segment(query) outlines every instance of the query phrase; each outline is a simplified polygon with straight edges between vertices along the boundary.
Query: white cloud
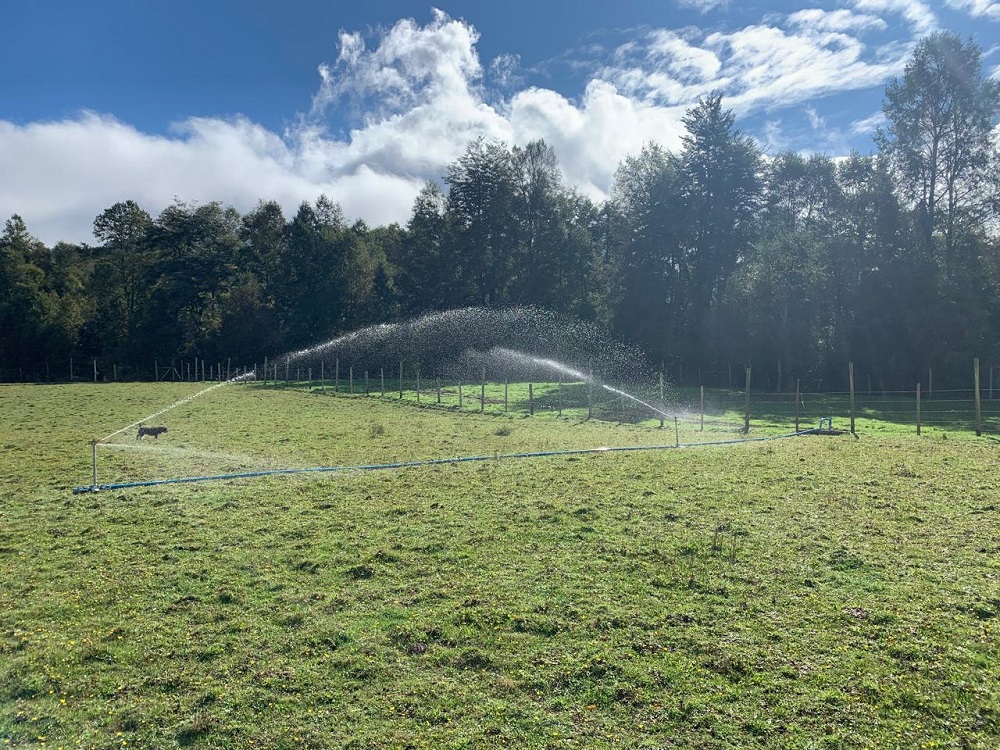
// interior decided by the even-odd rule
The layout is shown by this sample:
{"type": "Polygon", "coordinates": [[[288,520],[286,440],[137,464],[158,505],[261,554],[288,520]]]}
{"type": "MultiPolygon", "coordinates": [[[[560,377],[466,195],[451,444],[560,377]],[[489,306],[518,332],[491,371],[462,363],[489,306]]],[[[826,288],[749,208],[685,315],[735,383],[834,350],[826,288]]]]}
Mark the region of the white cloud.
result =
{"type": "Polygon", "coordinates": [[[671,30],[656,30],[650,35],[649,46],[649,57],[652,62],[662,62],[668,71],[679,79],[700,82],[714,79],[720,71],[722,64],[715,52],[691,44],[671,30]]]}
{"type": "Polygon", "coordinates": [[[827,32],[862,32],[872,30],[885,30],[888,25],[885,21],[877,16],[866,14],[858,14],[846,9],[838,9],[834,11],[828,11],[814,8],[794,12],[788,16],[788,24],[806,31],[827,32]]]}
{"type": "MultiPolygon", "coordinates": [[[[794,22],[791,31],[768,25],[755,25],[729,32],[714,32],[707,35],[696,46],[691,39],[682,42],[685,48],[712,54],[699,57],[689,54],[687,59],[703,61],[699,75],[680,75],[677,66],[650,64],[681,47],[678,40],[670,40],[674,47],[664,47],[662,35],[652,37],[653,50],[646,57],[633,47],[617,58],[618,64],[604,69],[601,75],[632,97],[670,105],[690,105],[699,97],[718,90],[725,95],[727,104],[742,115],[757,110],[793,105],[830,93],[868,88],[883,83],[889,75],[902,71],[910,46],[891,44],[870,49],[861,40],[846,33],[798,29],[794,22]],[[718,66],[703,64],[716,59],[718,66]]],[[[694,67],[689,63],[684,72],[694,67]]]]}
{"type": "Polygon", "coordinates": [[[864,135],[873,134],[879,126],[883,125],[887,121],[883,112],[879,111],[867,117],[852,121],[850,128],[852,134],[857,135],[864,135]]]}
{"type": "Polygon", "coordinates": [[[965,11],[973,17],[978,18],[984,16],[994,21],[1000,21],[1000,3],[995,0],[946,0],[947,5],[953,9],[965,11]]]}
{"type": "MultiPolygon", "coordinates": [[[[31,231],[45,241],[89,241],[92,218],[117,201],[134,199],[155,215],[176,197],[202,202],[216,199],[248,211],[260,199],[277,199],[288,212],[323,193],[340,202],[349,218],[362,218],[374,225],[407,221],[414,198],[426,179],[441,179],[446,169],[478,135],[519,144],[541,138],[554,148],[568,184],[599,200],[606,196],[619,161],[653,139],[670,150],[680,147],[682,113],[702,96],[719,90],[737,113],[768,112],[764,133],[771,146],[793,147],[774,113],[787,106],[804,110],[817,130],[826,128],[814,99],[825,94],[875,87],[901,70],[910,50],[908,39],[870,47],[858,35],[885,26],[875,13],[911,13],[920,3],[901,0],[854,0],[857,11],[803,12],[756,25],[724,31],[654,29],[612,50],[593,48],[588,81],[577,99],[546,88],[531,87],[503,94],[489,88],[476,48],[479,36],[474,26],[437,11],[425,26],[408,19],[374,33],[340,32],[336,61],[319,66],[320,84],[309,113],[282,135],[242,118],[193,118],[180,122],[170,136],[149,135],[107,116],[86,113],[63,121],[18,125],[0,120],[0,208],[23,215],[31,231]],[[347,136],[332,136],[324,126],[324,113],[347,106],[363,114],[347,136]]],[[[516,84],[516,58],[501,56],[488,68],[488,76],[516,84]]]]}
{"type": "Polygon", "coordinates": [[[856,9],[883,15],[891,14],[900,15],[907,21],[915,32],[919,34],[925,34],[935,30],[938,26],[936,16],[927,3],[920,0],[853,0],[853,4],[856,9]]]}
{"type": "Polygon", "coordinates": [[[677,0],[677,4],[681,7],[697,10],[703,14],[711,11],[718,7],[728,8],[729,0],[677,0]]]}
{"type": "Polygon", "coordinates": [[[312,201],[322,192],[341,202],[348,216],[361,216],[374,223],[388,223],[407,214],[423,180],[395,174],[380,173],[369,167],[344,168],[346,146],[305,134],[291,147],[282,138],[246,120],[192,119],[180,124],[175,137],[149,135],[109,117],[86,113],[76,119],[19,126],[0,120],[0,164],[7,179],[0,181],[0,206],[23,217],[31,232],[50,245],[58,240],[89,241],[93,218],[115,202],[132,199],[156,215],[176,197],[199,202],[218,200],[248,211],[261,198],[278,200],[289,214],[304,200],[312,201]]]}

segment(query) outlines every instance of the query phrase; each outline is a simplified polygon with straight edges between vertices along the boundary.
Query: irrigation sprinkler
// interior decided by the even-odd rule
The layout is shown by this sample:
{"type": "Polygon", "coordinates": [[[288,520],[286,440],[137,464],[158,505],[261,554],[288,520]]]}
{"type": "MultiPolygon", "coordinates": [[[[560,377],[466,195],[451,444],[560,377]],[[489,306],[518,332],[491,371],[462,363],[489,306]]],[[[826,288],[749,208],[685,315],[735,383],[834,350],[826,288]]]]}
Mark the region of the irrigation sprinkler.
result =
{"type": "Polygon", "coordinates": [[[349,466],[327,466],[300,468],[277,469],[247,472],[118,483],[101,485],[96,482],[92,485],[73,488],[73,494],[103,490],[120,489],[211,481],[222,481],[284,475],[293,475],[309,473],[347,473],[431,466],[454,465],[465,463],[501,460],[530,459],[577,455],[625,452],[642,452],[741,444],[779,440],[814,434],[824,434],[821,427],[782,435],[724,440],[700,443],[627,446],[618,446],[501,454],[461,456],[392,463],[349,466]]]}
{"type": "Polygon", "coordinates": [[[97,460],[97,450],[98,440],[94,438],[91,442],[92,452],[92,486],[96,492],[98,485],[97,460]]]}

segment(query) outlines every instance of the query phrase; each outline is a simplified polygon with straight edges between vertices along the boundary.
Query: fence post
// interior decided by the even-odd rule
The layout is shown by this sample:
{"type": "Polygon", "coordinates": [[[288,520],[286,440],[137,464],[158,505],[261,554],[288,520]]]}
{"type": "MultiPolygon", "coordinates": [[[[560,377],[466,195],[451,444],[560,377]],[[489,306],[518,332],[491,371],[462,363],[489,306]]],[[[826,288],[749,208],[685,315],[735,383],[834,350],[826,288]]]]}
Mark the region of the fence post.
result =
{"type": "Polygon", "coordinates": [[[436,375],[436,401],[439,406],[441,403],[441,382],[440,375],[436,375]]]}
{"type": "Polygon", "coordinates": [[[674,418],[675,436],[675,447],[680,447],[679,438],[679,433],[678,418],[675,414],[674,418]]]}
{"type": "Polygon", "coordinates": [[[854,373],[854,367],[853,362],[849,362],[849,383],[850,405],[850,430],[852,435],[856,434],[855,431],[855,419],[856,415],[855,408],[855,396],[854,373]]]}
{"type": "Polygon", "coordinates": [[[704,411],[705,413],[704,404],[704,385],[700,385],[700,432],[704,432],[704,411]]]}
{"type": "Polygon", "coordinates": [[[403,399],[403,362],[401,359],[400,364],[399,373],[399,399],[403,399]]]}
{"type": "Polygon", "coordinates": [[[321,358],[320,389],[321,391],[325,389],[325,360],[321,358]]]}
{"type": "Polygon", "coordinates": [[[750,427],[750,396],[751,374],[751,367],[747,365],[745,375],[745,406],[744,433],[748,435],[750,427]]]}
{"type": "Polygon", "coordinates": [[[369,396],[369,375],[368,370],[364,370],[365,386],[365,396],[369,396]]]}
{"type": "Polygon", "coordinates": [[[335,393],[339,394],[339,356],[335,360],[335,393]]]}
{"type": "MultiPolygon", "coordinates": [[[[285,384],[288,385],[289,379],[290,357],[286,357],[285,374],[285,384]]],[[[227,373],[228,375],[229,369],[227,364],[227,373]]]]}
{"type": "Polygon", "coordinates": [[[483,413],[485,408],[485,391],[486,375],[486,371],[485,366],[482,370],[481,385],[481,393],[480,412],[483,413]]]}
{"type": "MultiPolygon", "coordinates": [[[[662,370],[660,371],[658,381],[659,398],[661,409],[664,404],[664,378],[662,370]]],[[[664,424],[664,416],[661,411],[659,422],[659,428],[663,430],[664,424]]]]}
{"type": "Polygon", "coordinates": [[[70,358],[69,362],[70,378],[70,382],[72,382],[74,378],[73,367],[73,358],[70,358]]]}
{"type": "Polygon", "coordinates": [[[980,382],[980,363],[979,358],[974,358],[974,378],[975,400],[976,428],[976,434],[978,438],[982,435],[981,401],[980,382]]]}
{"type": "Polygon", "coordinates": [[[308,373],[308,389],[312,391],[312,370],[310,366],[307,371],[308,373]]]}
{"type": "Polygon", "coordinates": [[[459,379],[458,384],[458,405],[460,411],[463,407],[463,385],[461,379],[459,379]]]}
{"type": "Polygon", "coordinates": [[[800,405],[801,401],[800,392],[800,379],[796,379],[795,402],[795,432],[800,432],[800,405]]]}
{"type": "Polygon", "coordinates": [[[917,435],[921,436],[921,385],[919,382],[916,387],[916,423],[917,435]]]}
{"type": "Polygon", "coordinates": [[[533,416],[534,414],[533,389],[533,384],[529,382],[528,386],[529,390],[529,414],[533,416]]]}
{"type": "Polygon", "coordinates": [[[353,396],[353,365],[349,365],[349,393],[353,396]]]}
{"type": "Polygon", "coordinates": [[[97,461],[97,450],[98,440],[96,439],[91,440],[92,452],[92,487],[96,488],[98,484],[97,461]]]}
{"type": "Polygon", "coordinates": [[[380,368],[381,395],[383,398],[385,395],[385,385],[384,372],[384,368],[380,368]]]}
{"type": "MultiPolygon", "coordinates": [[[[587,403],[588,407],[588,420],[592,418],[593,402],[593,366],[592,362],[589,368],[588,387],[587,395],[588,401],[587,403]]],[[[661,374],[662,376],[662,369],[661,374]]]]}
{"type": "Polygon", "coordinates": [[[504,412],[507,413],[508,411],[508,397],[509,379],[505,376],[504,387],[504,412]]]}
{"type": "Polygon", "coordinates": [[[930,367],[928,370],[928,395],[931,396],[933,395],[933,377],[932,370],[930,367]]]}
{"type": "Polygon", "coordinates": [[[416,401],[419,406],[420,403],[420,396],[421,398],[420,389],[420,370],[418,365],[416,372],[416,401]]]}
{"type": "Polygon", "coordinates": [[[557,406],[559,416],[562,416],[563,400],[563,389],[562,376],[561,371],[558,375],[557,406]]]}

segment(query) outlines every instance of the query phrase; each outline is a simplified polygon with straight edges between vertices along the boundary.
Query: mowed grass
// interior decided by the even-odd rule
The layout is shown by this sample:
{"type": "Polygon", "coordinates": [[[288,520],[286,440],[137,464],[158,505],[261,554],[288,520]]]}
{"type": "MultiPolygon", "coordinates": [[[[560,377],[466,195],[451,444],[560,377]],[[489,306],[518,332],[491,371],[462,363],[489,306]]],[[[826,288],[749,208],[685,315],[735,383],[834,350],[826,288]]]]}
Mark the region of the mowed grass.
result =
{"type": "MultiPolygon", "coordinates": [[[[72,494],[70,488],[91,483],[89,442],[197,391],[189,384],[2,387],[0,391],[0,736],[3,747],[171,748],[810,747],[1000,747],[1000,507],[996,441],[959,435],[807,437],[741,445],[442,465],[390,471],[295,476],[72,494]]],[[[153,420],[171,428],[155,445],[99,450],[101,482],[243,467],[339,465],[590,446],[671,443],[669,430],[545,416],[482,415],[325,393],[243,386],[222,388],[153,420]]],[[[134,431],[114,439],[134,443],[134,431]]]]}

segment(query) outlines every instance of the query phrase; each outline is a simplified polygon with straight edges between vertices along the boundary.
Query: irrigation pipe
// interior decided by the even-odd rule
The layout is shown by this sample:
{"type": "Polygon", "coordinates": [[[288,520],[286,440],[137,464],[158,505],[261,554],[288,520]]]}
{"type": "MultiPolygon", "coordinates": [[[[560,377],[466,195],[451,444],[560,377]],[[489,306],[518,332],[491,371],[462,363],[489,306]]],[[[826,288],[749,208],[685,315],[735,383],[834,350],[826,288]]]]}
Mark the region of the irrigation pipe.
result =
{"type": "Polygon", "coordinates": [[[312,473],[356,472],[410,468],[436,465],[478,462],[508,459],[524,459],[601,453],[651,451],[708,446],[729,445],[785,439],[822,432],[820,427],[781,435],[692,443],[645,446],[619,446],[489,455],[465,456],[380,464],[279,469],[131,482],[91,485],[72,488],[74,494],[110,490],[212,481],[216,481],[312,473]]]}

